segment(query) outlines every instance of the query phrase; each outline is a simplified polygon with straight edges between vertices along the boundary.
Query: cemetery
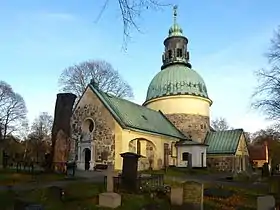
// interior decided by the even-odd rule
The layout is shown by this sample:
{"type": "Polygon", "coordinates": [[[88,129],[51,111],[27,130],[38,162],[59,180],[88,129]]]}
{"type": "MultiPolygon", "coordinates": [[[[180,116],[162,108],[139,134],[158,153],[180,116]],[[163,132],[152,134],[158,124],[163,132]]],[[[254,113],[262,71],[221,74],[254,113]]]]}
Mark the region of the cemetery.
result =
{"type": "Polygon", "coordinates": [[[123,168],[121,174],[117,174],[113,169],[112,165],[109,164],[105,173],[104,182],[91,182],[75,181],[66,184],[60,187],[52,185],[41,188],[40,187],[30,190],[22,190],[18,191],[11,188],[7,188],[8,190],[0,192],[0,200],[1,206],[5,209],[10,209],[13,207],[17,210],[34,208],[47,210],[62,209],[66,208],[69,209],[117,209],[121,210],[126,209],[152,210],[167,209],[202,209],[206,210],[217,209],[229,210],[237,209],[248,210],[253,209],[268,210],[275,206],[277,195],[279,191],[279,186],[275,185],[279,182],[277,177],[267,177],[272,183],[273,189],[248,189],[240,187],[232,187],[209,183],[205,184],[197,182],[184,180],[180,182],[167,180],[164,173],[139,173],[137,170],[139,155],[128,152],[121,154],[123,161],[123,168]]]}

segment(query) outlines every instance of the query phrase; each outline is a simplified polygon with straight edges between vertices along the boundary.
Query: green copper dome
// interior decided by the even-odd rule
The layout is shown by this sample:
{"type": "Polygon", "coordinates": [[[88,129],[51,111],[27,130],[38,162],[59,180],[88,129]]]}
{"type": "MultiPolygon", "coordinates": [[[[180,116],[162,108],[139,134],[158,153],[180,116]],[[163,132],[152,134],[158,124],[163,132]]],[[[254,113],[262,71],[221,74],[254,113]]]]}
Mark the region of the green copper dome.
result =
{"type": "Polygon", "coordinates": [[[152,99],[158,98],[166,96],[179,95],[191,95],[203,97],[208,99],[207,89],[205,84],[201,76],[195,71],[189,68],[185,65],[179,64],[174,64],[167,67],[163,70],[158,73],[153,79],[150,84],[147,93],[146,102],[152,99]]]}
{"type": "Polygon", "coordinates": [[[169,32],[169,37],[176,36],[183,36],[183,29],[176,23],[175,23],[170,27],[169,32]]]}

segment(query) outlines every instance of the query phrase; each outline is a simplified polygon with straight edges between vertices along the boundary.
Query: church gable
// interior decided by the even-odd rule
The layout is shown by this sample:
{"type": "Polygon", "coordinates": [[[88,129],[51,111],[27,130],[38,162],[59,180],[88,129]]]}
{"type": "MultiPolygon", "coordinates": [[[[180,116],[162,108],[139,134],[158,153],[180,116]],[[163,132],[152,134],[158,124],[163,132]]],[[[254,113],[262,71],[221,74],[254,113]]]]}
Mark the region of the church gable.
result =
{"type": "Polygon", "coordinates": [[[240,138],[236,152],[236,155],[249,155],[248,148],[244,133],[243,132],[240,138]]]}
{"type": "Polygon", "coordinates": [[[72,135],[72,149],[78,148],[74,144],[89,144],[89,148],[92,140],[95,142],[95,147],[92,153],[94,157],[91,158],[98,162],[103,163],[108,162],[114,162],[115,144],[115,129],[116,123],[113,117],[93,91],[89,87],[88,86],[80,99],[77,104],[73,112],[71,121],[72,135]]]}
{"type": "Polygon", "coordinates": [[[240,140],[243,133],[243,129],[235,129],[233,130],[220,131],[212,132],[208,132],[205,140],[205,144],[209,145],[207,149],[207,154],[220,154],[235,155],[237,151],[240,140]]]}

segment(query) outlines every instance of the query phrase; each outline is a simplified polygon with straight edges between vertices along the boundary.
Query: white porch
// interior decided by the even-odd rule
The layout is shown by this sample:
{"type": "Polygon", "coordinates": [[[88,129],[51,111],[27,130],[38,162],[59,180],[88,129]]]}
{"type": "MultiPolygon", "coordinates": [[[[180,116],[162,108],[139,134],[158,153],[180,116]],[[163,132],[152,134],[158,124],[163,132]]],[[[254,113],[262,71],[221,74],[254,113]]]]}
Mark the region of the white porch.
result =
{"type": "Polygon", "coordinates": [[[179,167],[188,167],[189,163],[190,165],[190,167],[201,168],[206,167],[206,151],[207,145],[201,144],[191,144],[193,145],[187,144],[178,144],[177,147],[177,162],[176,166],[179,167]]]}
{"type": "Polygon", "coordinates": [[[79,170],[94,170],[95,162],[95,154],[94,143],[92,142],[84,142],[78,144],[78,151],[77,168],[79,170]]]}

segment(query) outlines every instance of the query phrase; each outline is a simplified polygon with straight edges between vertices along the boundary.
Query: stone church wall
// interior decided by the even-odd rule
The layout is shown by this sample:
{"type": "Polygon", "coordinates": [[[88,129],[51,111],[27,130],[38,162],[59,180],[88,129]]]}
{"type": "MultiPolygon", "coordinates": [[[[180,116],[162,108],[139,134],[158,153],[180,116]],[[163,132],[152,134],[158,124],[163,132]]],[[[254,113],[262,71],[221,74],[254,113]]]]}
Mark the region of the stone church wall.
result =
{"type": "Polygon", "coordinates": [[[92,160],[96,163],[100,163],[105,164],[108,162],[112,162],[114,165],[115,151],[115,121],[109,112],[95,94],[88,90],[84,95],[80,103],[79,103],[72,116],[72,121],[71,125],[72,129],[72,146],[71,146],[73,154],[75,154],[77,159],[78,150],[77,146],[78,142],[82,145],[83,141],[93,143],[92,160]],[[87,119],[92,119],[94,122],[94,129],[92,133],[88,134],[87,139],[83,138],[87,135],[82,131],[82,123],[87,119]]]}
{"type": "Polygon", "coordinates": [[[209,131],[210,127],[209,126],[210,122],[209,121],[209,117],[205,116],[188,114],[166,114],[167,118],[185,135],[193,140],[198,142],[203,143],[205,139],[207,131],[209,131]]]}
{"type": "Polygon", "coordinates": [[[247,170],[249,165],[248,156],[221,156],[217,157],[209,155],[207,157],[207,167],[217,169],[215,170],[224,171],[242,171],[247,170]],[[241,163],[243,162],[242,158],[245,158],[245,163],[241,163]],[[241,165],[243,164],[243,166],[241,165]]]}
{"type": "Polygon", "coordinates": [[[219,171],[232,171],[234,168],[234,162],[235,158],[234,157],[226,156],[217,157],[213,157],[209,156],[211,157],[207,157],[207,167],[218,170],[219,171]]]}

